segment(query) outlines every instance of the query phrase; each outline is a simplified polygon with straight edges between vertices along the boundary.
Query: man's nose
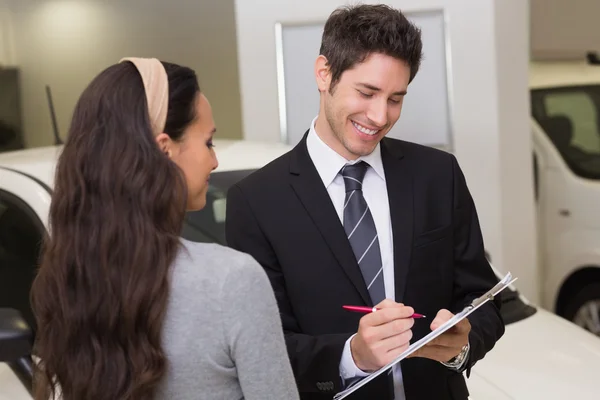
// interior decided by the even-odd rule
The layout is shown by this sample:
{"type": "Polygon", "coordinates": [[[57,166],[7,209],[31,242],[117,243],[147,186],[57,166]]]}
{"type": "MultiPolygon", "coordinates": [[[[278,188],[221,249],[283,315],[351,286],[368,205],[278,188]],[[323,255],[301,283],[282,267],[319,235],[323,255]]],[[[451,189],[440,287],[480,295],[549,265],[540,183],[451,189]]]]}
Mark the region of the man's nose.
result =
{"type": "Polygon", "coordinates": [[[377,100],[372,102],[371,103],[367,115],[368,119],[379,128],[384,127],[387,123],[387,116],[388,106],[387,101],[383,100],[377,100]]]}

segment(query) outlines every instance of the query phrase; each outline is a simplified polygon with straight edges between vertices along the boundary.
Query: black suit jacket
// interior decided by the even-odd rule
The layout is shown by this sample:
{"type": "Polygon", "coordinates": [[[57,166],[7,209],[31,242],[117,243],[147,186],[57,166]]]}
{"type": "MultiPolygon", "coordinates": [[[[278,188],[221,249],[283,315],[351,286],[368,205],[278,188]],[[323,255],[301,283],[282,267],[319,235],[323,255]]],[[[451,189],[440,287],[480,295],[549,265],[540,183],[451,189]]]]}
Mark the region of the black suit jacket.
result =
{"type": "MultiPolygon", "coordinates": [[[[264,268],[269,277],[278,302],[290,358],[302,399],[329,399],[342,388],[339,373],[339,365],[345,341],[357,331],[361,315],[342,310],[344,304],[373,306],[356,260],[331,200],[308,153],[305,138],[291,151],[244,179],[229,190],[226,223],[226,238],[229,246],[252,255],[264,268]]],[[[498,281],[486,260],[477,214],[463,175],[453,155],[420,145],[384,137],[380,145],[386,178],[392,224],[395,277],[395,299],[428,316],[426,320],[415,320],[412,343],[427,334],[433,318],[442,307],[457,313],[474,298],[488,291],[498,281]]],[[[424,399],[467,399],[468,392],[463,376],[432,360],[412,357],[401,362],[407,400],[424,399]]],[[[504,325],[498,310],[499,303],[489,302],[468,317],[472,327],[469,339],[471,347],[467,370],[491,349],[504,332],[504,325]]],[[[354,399],[392,399],[391,377],[383,375],[356,392],[354,399]]]]}

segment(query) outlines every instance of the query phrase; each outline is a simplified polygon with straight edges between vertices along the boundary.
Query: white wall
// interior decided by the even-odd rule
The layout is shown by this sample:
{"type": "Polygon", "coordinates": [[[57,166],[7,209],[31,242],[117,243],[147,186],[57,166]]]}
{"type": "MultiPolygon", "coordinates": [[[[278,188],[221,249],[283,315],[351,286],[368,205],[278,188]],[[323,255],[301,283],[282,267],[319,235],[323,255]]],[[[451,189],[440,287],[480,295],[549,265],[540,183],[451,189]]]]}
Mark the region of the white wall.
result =
{"type": "MultiPolygon", "coordinates": [[[[526,293],[534,301],[541,302],[542,275],[537,252],[537,233],[536,208],[534,197],[532,145],[530,121],[530,100],[528,88],[529,36],[529,8],[526,1],[518,0],[496,0],[495,5],[495,25],[498,131],[498,163],[500,175],[500,223],[502,264],[504,268],[519,271],[519,287],[526,289],[526,293]]],[[[472,169],[478,168],[473,164],[472,169]]]]}
{"type": "Polygon", "coordinates": [[[61,136],[66,136],[73,108],[81,92],[97,73],[126,56],[154,57],[192,67],[198,73],[201,86],[212,104],[219,134],[225,137],[241,137],[241,118],[233,0],[195,2],[184,0],[163,1],[159,0],[12,0],[17,58],[22,74],[23,113],[26,144],[32,146],[52,144],[51,125],[44,85],[49,84],[52,89],[61,136]]]}
{"type": "MultiPolygon", "coordinates": [[[[450,44],[452,76],[451,113],[453,124],[455,152],[464,171],[478,209],[487,249],[491,252],[495,265],[502,271],[511,271],[520,277],[517,286],[533,301],[538,301],[538,274],[535,231],[527,82],[528,64],[528,2],[519,0],[392,0],[387,3],[407,11],[415,11],[442,8],[447,15],[450,44]]],[[[242,119],[244,135],[249,139],[279,141],[279,124],[274,26],[276,22],[289,22],[324,21],[335,8],[344,3],[339,0],[235,0],[242,103],[242,119]]]]}
{"type": "Polygon", "coordinates": [[[600,52],[600,29],[598,29],[598,17],[600,13],[600,2],[596,0],[530,0],[531,8],[531,56],[536,59],[578,59],[583,60],[587,52],[591,51],[600,52]]]}

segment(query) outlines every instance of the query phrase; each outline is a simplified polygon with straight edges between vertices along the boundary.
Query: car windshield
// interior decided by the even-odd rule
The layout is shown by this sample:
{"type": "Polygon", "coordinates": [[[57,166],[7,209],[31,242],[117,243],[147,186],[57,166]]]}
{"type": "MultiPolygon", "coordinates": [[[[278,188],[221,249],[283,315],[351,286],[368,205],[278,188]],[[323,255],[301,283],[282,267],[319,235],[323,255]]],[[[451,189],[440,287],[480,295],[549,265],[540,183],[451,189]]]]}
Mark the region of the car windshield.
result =
{"type": "Polygon", "coordinates": [[[555,146],[568,166],[575,174],[588,179],[600,180],[600,85],[588,85],[584,86],[573,86],[532,90],[531,95],[532,115],[555,146]]]}

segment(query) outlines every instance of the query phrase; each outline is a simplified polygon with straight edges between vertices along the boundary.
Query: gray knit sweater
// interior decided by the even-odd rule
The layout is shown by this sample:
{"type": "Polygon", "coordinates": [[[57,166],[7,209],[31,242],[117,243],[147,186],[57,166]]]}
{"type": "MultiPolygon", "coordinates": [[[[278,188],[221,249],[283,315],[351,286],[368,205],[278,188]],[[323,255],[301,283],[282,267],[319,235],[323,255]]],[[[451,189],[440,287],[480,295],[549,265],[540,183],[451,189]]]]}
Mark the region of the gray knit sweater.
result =
{"type": "Polygon", "coordinates": [[[183,246],[172,268],[172,284],[163,333],[164,347],[168,362],[167,372],[158,392],[158,399],[180,400],[201,399],[254,400],[277,399],[295,400],[299,398],[286,350],[281,323],[274,295],[266,274],[255,260],[248,255],[220,245],[195,243],[182,240],[183,246]]]}

